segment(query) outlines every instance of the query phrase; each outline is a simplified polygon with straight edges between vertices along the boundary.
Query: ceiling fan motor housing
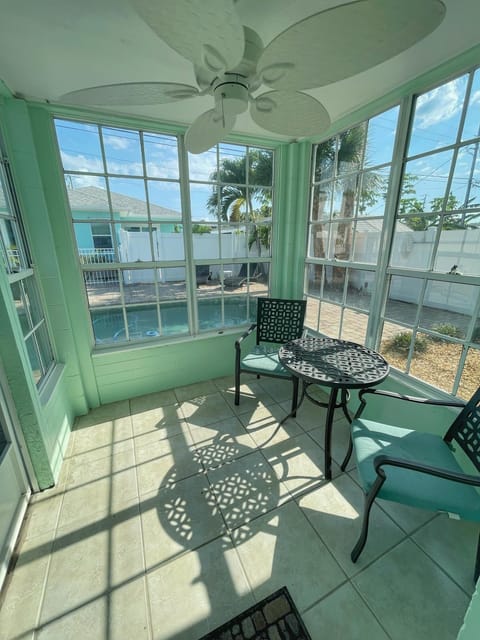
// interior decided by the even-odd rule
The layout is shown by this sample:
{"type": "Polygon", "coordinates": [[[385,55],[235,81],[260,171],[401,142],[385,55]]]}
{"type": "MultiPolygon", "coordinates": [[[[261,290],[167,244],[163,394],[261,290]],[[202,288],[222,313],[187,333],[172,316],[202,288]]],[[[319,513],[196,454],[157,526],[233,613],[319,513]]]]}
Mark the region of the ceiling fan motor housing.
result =
{"type": "Polygon", "coordinates": [[[248,85],[244,82],[237,80],[236,81],[228,80],[219,82],[215,87],[214,94],[217,108],[226,114],[231,115],[237,115],[246,111],[248,107],[248,102],[249,96],[248,85]]]}

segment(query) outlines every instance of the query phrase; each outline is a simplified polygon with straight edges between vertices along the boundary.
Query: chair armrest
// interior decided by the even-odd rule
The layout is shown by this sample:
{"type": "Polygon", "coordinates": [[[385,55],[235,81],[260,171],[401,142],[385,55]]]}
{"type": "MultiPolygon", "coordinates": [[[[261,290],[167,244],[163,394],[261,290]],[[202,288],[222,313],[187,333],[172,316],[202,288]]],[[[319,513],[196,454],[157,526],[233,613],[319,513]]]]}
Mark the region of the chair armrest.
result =
{"type": "Polygon", "coordinates": [[[363,397],[368,394],[381,396],[410,402],[414,403],[427,405],[446,406],[458,408],[464,408],[466,403],[456,400],[442,400],[418,397],[406,395],[379,389],[364,389],[359,392],[360,405],[355,415],[355,418],[359,418],[366,405],[366,399],[363,397]]]}
{"type": "Polygon", "coordinates": [[[241,349],[241,344],[255,329],[257,325],[256,323],[253,323],[244,333],[242,336],[235,341],[235,349],[238,351],[242,350],[241,349]]]}
{"type": "Polygon", "coordinates": [[[384,454],[374,457],[374,467],[377,474],[385,479],[385,473],[382,467],[387,466],[391,466],[403,468],[414,471],[447,479],[453,481],[480,487],[480,475],[475,476],[460,472],[455,472],[441,468],[422,464],[399,458],[390,457],[384,454]]]}

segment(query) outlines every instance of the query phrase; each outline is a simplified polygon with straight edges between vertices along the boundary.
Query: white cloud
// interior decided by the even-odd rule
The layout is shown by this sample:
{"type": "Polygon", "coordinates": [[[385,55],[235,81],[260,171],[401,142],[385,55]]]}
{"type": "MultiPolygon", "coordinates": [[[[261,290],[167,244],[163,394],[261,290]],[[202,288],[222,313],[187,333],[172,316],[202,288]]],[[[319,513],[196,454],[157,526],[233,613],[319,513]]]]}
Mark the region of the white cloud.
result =
{"type": "Polygon", "coordinates": [[[102,160],[95,156],[87,156],[83,154],[72,154],[62,151],[61,154],[63,166],[66,171],[77,171],[88,172],[103,173],[104,169],[102,160]]]}
{"type": "Polygon", "coordinates": [[[464,89],[464,79],[460,78],[447,84],[437,88],[419,97],[417,102],[416,119],[416,123],[419,128],[425,129],[431,126],[447,120],[458,114],[463,105],[464,89]]]}
{"type": "Polygon", "coordinates": [[[132,140],[126,137],[122,136],[115,136],[110,134],[108,135],[104,135],[104,139],[105,145],[117,150],[123,150],[128,148],[132,146],[132,140]]]}

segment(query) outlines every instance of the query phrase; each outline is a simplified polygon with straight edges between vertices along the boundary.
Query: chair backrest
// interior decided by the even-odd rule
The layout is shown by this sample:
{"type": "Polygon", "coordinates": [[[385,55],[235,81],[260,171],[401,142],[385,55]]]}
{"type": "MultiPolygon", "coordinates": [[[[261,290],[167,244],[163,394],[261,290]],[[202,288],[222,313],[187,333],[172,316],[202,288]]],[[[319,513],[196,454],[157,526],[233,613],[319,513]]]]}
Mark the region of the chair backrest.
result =
{"type": "Polygon", "coordinates": [[[445,435],[444,440],[449,443],[455,440],[475,466],[478,471],[480,471],[480,386],[456,418],[445,435]]]}
{"type": "Polygon", "coordinates": [[[306,306],[306,300],[292,300],[261,297],[257,299],[257,328],[256,343],[265,342],[284,343],[302,336],[306,306]]]}

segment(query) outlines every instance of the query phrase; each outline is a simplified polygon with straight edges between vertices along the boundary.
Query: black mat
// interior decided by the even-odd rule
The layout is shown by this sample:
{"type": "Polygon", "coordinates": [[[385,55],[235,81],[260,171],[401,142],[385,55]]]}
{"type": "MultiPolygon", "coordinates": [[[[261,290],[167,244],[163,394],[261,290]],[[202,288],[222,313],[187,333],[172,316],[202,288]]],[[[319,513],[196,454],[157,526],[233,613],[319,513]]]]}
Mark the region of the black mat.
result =
{"type": "Polygon", "coordinates": [[[200,640],[269,640],[274,637],[283,640],[312,640],[304,625],[293,601],[286,587],[283,587],[277,591],[231,620],[204,636],[200,640]]]}

